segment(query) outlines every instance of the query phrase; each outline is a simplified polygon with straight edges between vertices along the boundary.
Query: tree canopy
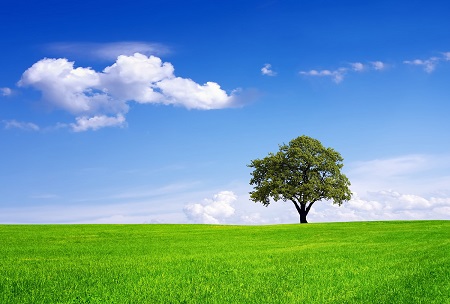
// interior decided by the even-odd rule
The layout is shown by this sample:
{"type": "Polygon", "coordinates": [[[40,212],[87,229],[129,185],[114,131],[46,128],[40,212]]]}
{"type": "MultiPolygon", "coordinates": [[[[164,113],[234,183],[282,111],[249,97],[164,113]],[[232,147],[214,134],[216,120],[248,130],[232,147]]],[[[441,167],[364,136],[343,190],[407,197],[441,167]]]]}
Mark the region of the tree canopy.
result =
{"type": "Polygon", "coordinates": [[[336,204],[340,205],[344,202],[350,200],[352,194],[349,188],[350,182],[346,176],[341,172],[343,165],[343,159],[340,154],[331,148],[325,148],[320,141],[307,136],[301,136],[292,140],[287,144],[280,145],[278,153],[270,153],[265,158],[252,160],[248,167],[254,168],[250,182],[254,187],[254,191],[250,192],[251,201],[263,203],[264,207],[270,205],[271,199],[275,200],[292,201],[300,216],[300,223],[307,223],[306,217],[315,202],[323,200],[331,200],[336,204]]]}

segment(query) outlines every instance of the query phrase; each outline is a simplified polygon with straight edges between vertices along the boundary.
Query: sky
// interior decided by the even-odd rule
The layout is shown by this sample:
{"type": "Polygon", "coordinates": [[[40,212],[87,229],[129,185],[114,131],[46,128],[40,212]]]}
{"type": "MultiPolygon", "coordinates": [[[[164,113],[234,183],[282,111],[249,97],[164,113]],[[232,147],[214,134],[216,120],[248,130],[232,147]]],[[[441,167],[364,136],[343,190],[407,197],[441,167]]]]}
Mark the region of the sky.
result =
{"type": "Polygon", "coordinates": [[[278,201],[267,207],[249,200],[251,169],[247,167],[251,160],[264,157],[298,136],[307,135],[338,151],[344,159],[343,172],[351,181],[352,199],[340,207],[326,201],[316,203],[308,216],[309,222],[450,219],[450,4],[443,0],[358,1],[354,0],[180,1],[176,0],[140,1],[26,1],[4,0],[0,12],[1,47],[0,52],[0,223],[163,223],[264,224],[297,223],[299,218],[293,203],[278,201]]]}

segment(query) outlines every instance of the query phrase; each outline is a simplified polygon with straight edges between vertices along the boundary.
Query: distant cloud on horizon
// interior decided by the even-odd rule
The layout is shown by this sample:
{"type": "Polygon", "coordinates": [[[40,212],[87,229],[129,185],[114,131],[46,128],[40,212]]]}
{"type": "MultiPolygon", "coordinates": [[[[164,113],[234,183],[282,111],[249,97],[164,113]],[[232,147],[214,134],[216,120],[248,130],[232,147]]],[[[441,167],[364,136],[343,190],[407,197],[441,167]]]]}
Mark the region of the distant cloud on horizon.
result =
{"type": "Polygon", "coordinates": [[[231,204],[237,200],[237,196],[231,191],[222,191],[214,195],[212,199],[206,199],[201,203],[192,203],[185,206],[183,210],[189,220],[195,223],[210,224],[218,224],[223,223],[223,220],[230,217],[235,213],[235,209],[231,204]]]}
{"type": "Polygon", "coordinates": [[[406,194],[390,190],[373,192],[360,197],[356,192],[350,201],[339,206],[324,202],[321,204],[315,204],[309,215],[311,221],[329,222],[334,221],[372,221],[376,220],[380,221],[397,220],[445,220],[450,219],[450,197],[435,197],[427,198],[412,194],[406,194]]]}
{"type": "MultiPolygon", "coordinates": [[[[291,202],[273,202],[267,207],[249,200],[248,187],[227,185],[227,190],[197,191],[193,184],[175,184],[153,189],[121,189],[117,193],[103,197],[88,198],[85,202],[98,201],[105,202],[100,206],[93,204],[79,204],[79,200],[72,204],[51,204],[62,199],[61,195],[51,192],[35,193],[31,195],[32,199],[49,201],[48,205],[35,205],[30,212],[30,207],[11,207],[0,215],[0,222],[5,223],[140,223],[148,222],[255,225],[268,224],[298,223],[298,214],[291,202]],[[175,203],[177,207],[169,207],[171,203],[175,203]],[[154,203],[159,207],[155,210],[154,203]]],[[[352,199],[340,206],[335,205],[328,201],[316,202],[308,216],[310,222],[324,222],[410,220],[450,220],[450,178],[448,174],[450,155],[404,155],[392,158],[367,160],[348,164],[348,171],[347,175],[352,183],[351,189],[354,193],[352,199]],[[435,170],[440,170],[438,174],[429,174],[435,170]]]]}
{"type": "MultiPolygon", "coordinates": [[[[350,201],[346,202],[341,206],[335,205],[328,201],[316,202],[308,216],[311,222],[327,222],[389,220],[445,220],[450,219],[450,179],[447,175],[449,165],[450,155],[405,155],[389,158],[355,162],[348,164],[347,175],[352,183],[351,189],[354,193],[350,201]],[[429,185],[423,189],[418,185],[429,185]],[[416,190],[421,189],[422,193],[416,190]]],[[[248,195],[242,192],[238,195],[232,191],[221,191],[211,199],[205,199],[202,203],[187,204],[183,211],[191,222],[200,223],[223,224],[259,224],[294,223],[298,221],[298,214],[291,202],[272,202],[267,208],[259,204],[255,204],[249,200],[248,195]]]]}

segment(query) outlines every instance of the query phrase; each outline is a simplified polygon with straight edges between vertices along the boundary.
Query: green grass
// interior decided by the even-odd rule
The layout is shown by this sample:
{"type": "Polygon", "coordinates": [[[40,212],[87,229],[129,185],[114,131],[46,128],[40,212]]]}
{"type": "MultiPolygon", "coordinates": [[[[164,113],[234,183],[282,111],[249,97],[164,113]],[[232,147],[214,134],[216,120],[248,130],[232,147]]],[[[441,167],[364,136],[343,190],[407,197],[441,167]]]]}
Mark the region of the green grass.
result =
{"type": "Polygon", "coordinates": [[[450,303],[450,221],[395,221],[391,222],[364,222],[297,225],[251,226],[176,225],[0,225],[0,303],[409,303],[450,303]]]}

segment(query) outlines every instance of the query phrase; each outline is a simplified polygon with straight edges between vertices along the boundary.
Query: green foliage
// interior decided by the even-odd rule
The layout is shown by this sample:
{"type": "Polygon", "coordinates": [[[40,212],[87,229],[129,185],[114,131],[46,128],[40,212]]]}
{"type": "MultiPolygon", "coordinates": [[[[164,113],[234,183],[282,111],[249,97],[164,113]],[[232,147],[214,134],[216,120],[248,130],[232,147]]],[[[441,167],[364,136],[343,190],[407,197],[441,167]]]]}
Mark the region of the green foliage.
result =
{"type": "Polygon", "coordinates": [[[450,221],[412,221],[408,222],[387,222],[333,223],[305,225],[243,226],[189,225],[0,225],[0,303],[240,303],[433,303],[447,303],[450,292],[450,221]]]}
{"type": "Polygon", "coordinates": [[[254,187],[254,191],[250,192],[251,198],[254,202],[260,202],[267,207],[270,203],[270,199],[288,201],[292,201],[301,215],[302,209],[307,214],[314,203],[321,200],[330,200],[339,205],[351,198],[350,183],[347,177],[341,172],[343,159],[340,154],[331,148],[326,148],[317,140],[304,135],[290,141],[288,145],[281,145],[278,153],[270,153],[266,158],[252,160],[249,167],[254,168],[250,182],[254,187]]]}

